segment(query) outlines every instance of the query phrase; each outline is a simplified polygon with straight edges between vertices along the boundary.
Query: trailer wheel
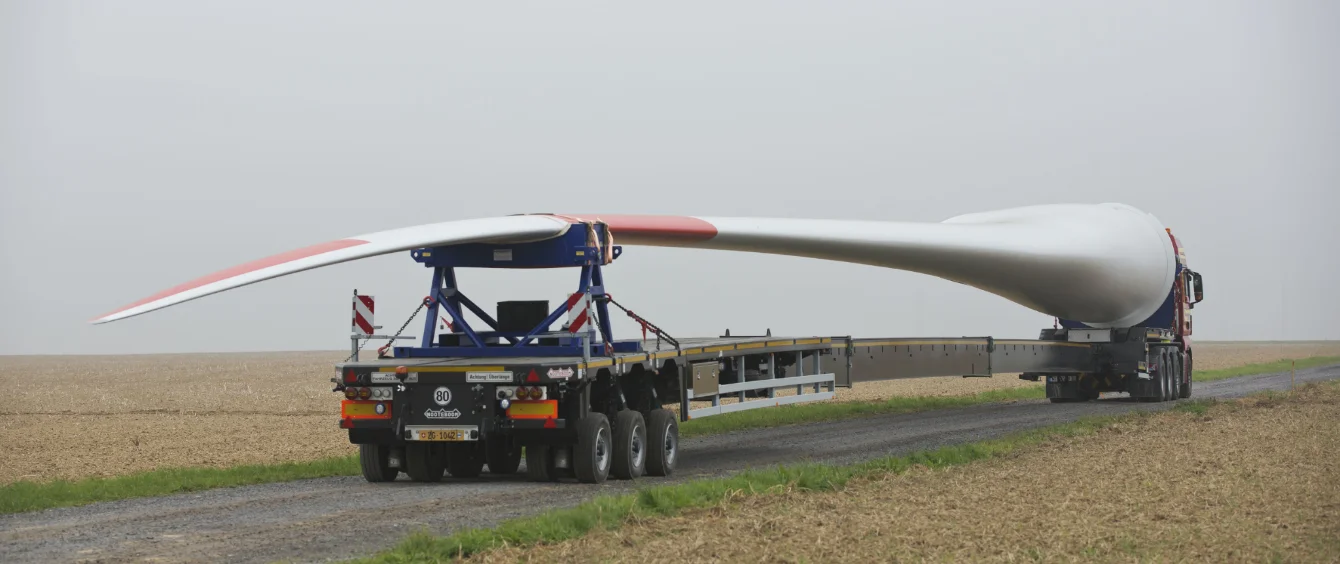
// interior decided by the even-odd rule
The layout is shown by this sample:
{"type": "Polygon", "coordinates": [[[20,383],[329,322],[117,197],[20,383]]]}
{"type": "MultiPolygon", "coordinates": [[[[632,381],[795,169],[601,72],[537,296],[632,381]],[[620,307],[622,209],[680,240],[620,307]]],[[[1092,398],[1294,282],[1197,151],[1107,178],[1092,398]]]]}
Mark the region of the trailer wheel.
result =
{"type": "Polygon", "coordinates": [[[510,437],[496,435],[485,441],[485,459],[490,473],[502,475],[514,474],[519,468],[521,457],[521,449],[510,437]]]}
{"type": "Polygon", "coordinates": [[[641,476],[645,472],[646,458],[646,428],[643,416],[640,412],[632,410],[624,410],[617,413],[614,426],[613,459],[610,472],[616,479],[630,480],[641,476]]]}
{"type": "Polygon", "coordinates": [[[1192,394],[1192,386],[1194,374],[1194,360],[1192,355],[1188,352],[1185,356],[1185,361],[1184,374],[1185,378],[1183,383],[1181,396],[1183,399],[1190,398],[1192,394]]]}
{"type": "Polygon", "coordinates": [[[656,409],[649,413],[647,428],[648,438],[646,473],[653,476],[670,476],[673,472],[677,460],[678,438],[677,420],[673,412],[666,409],[656,409]]]}
{"type": "Polygon", "coordinates": [[[390,449],[389,445],[373,444],[360,444],[360,463],[362,474],[366,481],[374,483],[395,481],[399,471],[390,467],[390,449]]]}
{"type": "Polygon", "coordinates": [[[553,482],[558,480],[558,470],[555,465],[551,447],[543,445],[527,445],[525,449],[525,454],[527,470],[527,478],[534,482],[553,482]]]}
{"type": "Polygon", "coordinates": [[[480,445],[474,442],[458,442],[446,444],[446,467],[451,476],[457,478],[475,478],[479,476],[485,462],[480,449],[480,445]]]}
{"type": "Polygon", "coordinates": [[[576,425],[577,441],[573,451],[573,466],[576,477],[581,482],[598,484],[604,482],[608,477],[613,456],[611,431],[607,416],[601,413],[591,412],[582,417],[576,425]]]}
{"type": "Polygon", "coordinates": [[[441,444],[436,444],[417,442],[410,442],[405,449],[405,471],[415,482],[438,482],[442,479],[446,464],[445,450],[441,444]]]}

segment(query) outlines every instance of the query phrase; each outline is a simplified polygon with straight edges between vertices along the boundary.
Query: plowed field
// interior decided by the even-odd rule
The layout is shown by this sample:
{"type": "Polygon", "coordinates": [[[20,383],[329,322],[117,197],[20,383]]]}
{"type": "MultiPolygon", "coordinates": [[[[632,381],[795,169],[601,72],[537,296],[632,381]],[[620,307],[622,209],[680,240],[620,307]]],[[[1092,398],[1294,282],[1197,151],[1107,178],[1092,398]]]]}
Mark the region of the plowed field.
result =
{"type": "MultiPolygon", "coordinates": [[[[8,390],[7,401],[0,405],[0,482],[118,475],[163,467],[216,466],[303,460],[350,454],[355,451],[336,424],[340,395],[331,393],[334,364],[344,358],[342,352],[322,352],[96,356],[0,356],[0,389],[8,390]]],[[[1311,343],[1197,343],[1197,369],[1210,369],[1291,358],[1340,354],[1340,342],[1311,343]]],[[[903,395],[954,395],[999,388],[1040,385],[1005,376],[990,379],[934,378],[857,384],[855,389],[839,391],[839,401],[866,400],[903,395]]]]}

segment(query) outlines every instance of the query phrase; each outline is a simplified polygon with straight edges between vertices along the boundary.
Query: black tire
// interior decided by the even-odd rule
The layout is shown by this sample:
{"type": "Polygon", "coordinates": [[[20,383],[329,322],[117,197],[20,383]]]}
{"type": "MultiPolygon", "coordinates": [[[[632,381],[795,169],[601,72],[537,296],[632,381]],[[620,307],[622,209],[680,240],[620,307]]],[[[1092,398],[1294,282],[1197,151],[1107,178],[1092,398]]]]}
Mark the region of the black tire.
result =
{"type": "Polygon", "coordinates": [[[446,464],[445,448],[440,444],[417,442],[411,442],[406,445],[405,452],[405,471],[411,479],[417,482],[438,482],[442,479],[446,464]]]}
{"type": "Polygon", "coordinates": [[[477,478],[482,471],[485,461],[480,445],[475,442],[455,442],[446,445],[446,465],[448,473],[455,478],[477,478]]]}
{"type": "Polygon", "coordinates": [[[1194,360],[1189,351],[1185,356],[1186,365],[1184,368],[1185,379],[1183,382],[1181,397],[1184,399],[1190,398],[1192,394],[1192,386],[1194,374],[1194,360]]]}
{"type": "Polygon", "coordinates": [[[1184,376],[1181,371],[1182,367],[1181,355],[1180,351],[1174,351],[1170,354],[1171,366],[1170,372],[1172,388],[1170,399],[1174,401],[1182,398],[1182,381],[1184,376]]]}
{"type": "Polygon", "coordinates": [[[1165,348],[1160,355],[1159,360],[1162,390],[1162,393],[1159,401],[1163,402],[1173,399],[1172,388],[1172,370],[1169,356],[1165,348]]]}
{"type": "Polygon", "coordinates": [[[650,412],[647,421],[647,439],[646,474],[653,476],[669,476],[673,473],[678,456],[678,437],[677,420],[674,413],[665,409],[657,409],[650,412]]]}
{"type": "Polygon", "coordinates": [[[607,417],[601,413],[591,412],[579,420],[576,426],[577,442],[573,450],[573,467],[577,480],[584,483],[601,484],[608,478],[611,465],[613,445],[611,430],[607,417]]]}
{"type": "Polygon", "coordinates": [[[519,467],[521,459],[521,448],[508,436],[495,435],[485,442],[485,461],[491,474],[508,475],[516,473],[519,467]]]}
{"type": "Polygon", "coordinates": [[[554,460],[550,447],[542,445],[530,445],[525,447],[525,455],[527,470],[527,477],[530,481],[539,482],[553,482],[558,480],[558,470],[554,464],[554,460]]]}
{"type": "Polygon", "coordinates": [[[645,470],[647,446],[645,422],[641,413],[633,410],[624,410],[617,413],[613,430],[614,434],[613,445],[613,459],[610,472],[615,479],[630,480],[642,476],[645,470]]]}
{"type": "Polygon", "coordinates": [[[400,472],[396,469],[391,468],[389,453],[390,449],[389,445],[371,444],[361,444],[360,449],[360,463],[362,474],[366,481],[373,483],[387,482],[394,481],[400,472]]]}

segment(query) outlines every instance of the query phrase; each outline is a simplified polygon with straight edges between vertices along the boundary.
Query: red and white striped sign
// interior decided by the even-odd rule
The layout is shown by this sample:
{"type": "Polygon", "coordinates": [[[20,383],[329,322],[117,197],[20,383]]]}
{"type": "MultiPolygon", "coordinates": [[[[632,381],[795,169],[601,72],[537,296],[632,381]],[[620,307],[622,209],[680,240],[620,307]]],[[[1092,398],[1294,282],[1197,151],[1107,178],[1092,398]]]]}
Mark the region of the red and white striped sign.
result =
{"type": "Polygon", "coordinates": [[[374,297],[369,295],[359,295],[355,294],[353,301],[353,306],[352,329],[355,334],[372,335],[374,332],[374,297]]]}
{"type": "Polygon", "coordinates": [[[571,295],[567,301],[568,317],[568,323],[567,330],[571,333],[577,333],[585,331],[589,320],[590,302],[588,295],[582,291],[571,295]]]}

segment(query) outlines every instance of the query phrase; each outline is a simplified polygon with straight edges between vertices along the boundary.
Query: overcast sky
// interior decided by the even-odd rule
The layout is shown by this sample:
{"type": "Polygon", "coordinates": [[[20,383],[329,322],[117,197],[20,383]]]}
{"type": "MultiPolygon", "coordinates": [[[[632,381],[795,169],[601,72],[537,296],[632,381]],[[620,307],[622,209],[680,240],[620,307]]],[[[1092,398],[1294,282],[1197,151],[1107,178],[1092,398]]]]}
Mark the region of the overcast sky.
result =
{"type": "MultiPolygon", "coordinates": [[[[1186,243],[1192,267],[1205,275],[1206,299],[1195,311],[1199,339],[1340,339],[1340,226],[1340,2],[703,2],[645,3],[93,2],[15,1],[0,4],[0,354],[336,349],[347,347],[351,289],[378,296],[379,324],[395,329],[427,291],[428,273],[403,254],[354,262],[262,283],[113,324],[90,327],[87,319],[188,279],[261,256],[331,239],[406,225],[534,211],[586,211],[923,221],[1028,204],[1122,202],[1153,212],[1186,243]]],[[[610,292],[677,336],[737,333],[1034,337],[1050,318],[979,290],[908,272],[798,258],[636,247],[608,271],[610,292]]],[[[505,299],[560,299],[575,281],[573,272],[468,271],[461,282],[480,304],[505,299]]]]}

